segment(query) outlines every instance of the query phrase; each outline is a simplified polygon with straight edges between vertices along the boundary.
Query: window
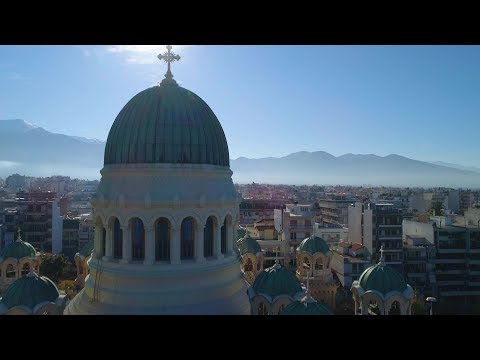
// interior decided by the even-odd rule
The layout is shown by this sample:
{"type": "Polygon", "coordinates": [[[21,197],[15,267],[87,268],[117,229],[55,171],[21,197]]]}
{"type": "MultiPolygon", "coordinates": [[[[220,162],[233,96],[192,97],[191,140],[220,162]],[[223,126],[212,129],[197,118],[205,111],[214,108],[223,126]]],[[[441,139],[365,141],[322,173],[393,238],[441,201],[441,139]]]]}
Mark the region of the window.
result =
{"type": "Polygon", "coordinates": [[[21,276],[24,276],[28,274],[30,269],[30,266],[28,262],[24,264],[21,271],[21,276]]]}
{"type": "Polygon", "coordinates": [[[257,315],[267,315],[267,310],[265,304],[261,302],[262,303],[259,303],[257,311],[257,315]]]}
{"type": "Polygon", "coordinates": [[[9,278],[15,278],[16,276],[16,272],[12,264],[9,264],[6,269],[6,277],[9,278]]]}
{"type": "Polygon", "coordinates": [[[157,221],[155,231],[155,261],[166,261],[170,260],[170,224],[169,220],[165,218],[162,218],[157,221]]]}
{"type": "Polygon", "coordinates": [[[145,233],[143,223],[139,218],[135,218],[131,220],[131,226],[132,248],[132,260],[137,261],[144,260],[145,250],[145,233]]]}
{"type": "Polygon", "coordinates": [[[194,218],[189,217],[182,220],[181,231],[181,260],[194,259],[194,218]]]}
{"type": "Polygon", "coordinates": [[[113,230],[113,257],[116,259],[121,259],[122,257],[122,250],[123,236],[123,232],[120,226],[119,219],[115,218],[113,230]]]}
{"type": "Polygon", "coordinates": [[[209,217],[206,222],[204,229],[204,257],[212,257],[213,255],[214,239],[214,223],[212,217],[209,217]]]}

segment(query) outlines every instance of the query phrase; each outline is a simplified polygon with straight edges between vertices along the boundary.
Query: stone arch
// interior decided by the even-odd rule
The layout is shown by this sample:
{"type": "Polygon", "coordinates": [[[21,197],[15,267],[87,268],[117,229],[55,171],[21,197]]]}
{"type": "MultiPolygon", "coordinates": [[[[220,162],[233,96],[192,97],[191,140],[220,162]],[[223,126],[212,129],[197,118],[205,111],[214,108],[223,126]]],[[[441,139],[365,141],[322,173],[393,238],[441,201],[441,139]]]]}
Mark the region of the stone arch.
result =
{"type": "Polygon", "coordinates": [[[207,217],[207,218],[204,224],[204,242],[203,255],[205,258],[212,257],[215,252],[215,243],[218,231],[219,231],[218,223],[218,219],[215,215],[211,215],[207,217]]]}
{"type": "Polygon", "coordinates": [[[182,221],[180,227],[180,256],[181,260],[193,260],[195,255],[195,242],[197,238],[197,230],[198,222],[195,217],[191,216],[186,216],[182,221]]]}
{"type": "Polygon", "coordinates": [[[139,217],[131,217],[128,222],[128,227],[130,232],[131,242],[131,253],[133,261],[145,261],[145,247],[146,243],[145,238],[145,230],[144,221],[139,217]]]}
{"type": "Polygon", "coordinates": [[[366,308],[366,311],[365,315],[369,314],[368,310],[369,308],[370,303],[376,303],[380,312],[382,316],[385,312],[385,308],[384,299],[375,291],[367,291],[361,298],[362,305],[362,309],[366,308]]]}
{"type": "Polygon", "coordinates": [[[18,263],[10,260],[10,261],[7,260],[4,265],[5,278],[9,280],[14,280],[18,278],[18,271],[17,266],[18,268],[18,263]]]}
{"type": "Polygon", "coordinates": [[[264,314],[266,315],[271,314],[271,300],[266,297],[262,294],[258,294],[251,299],[251,310],[253,315],[259,315],[259,310],[261,307],[261,303],[264,307],[265,312],[264,314]]]}
{"type": "Polygon", "coordinates": [[[227,212],[223,219],[224,233],[222,236],[224,236],[221,241],[221,252],[224,254],[228,253],[233,248],[234,234],[234,218],[231,212],[227,212]]]}
{"type": "Polygon", "coordinates": [[[286,295],[278,295],[273,301],[271,307],[272,314],[276,314],[274,315],[280,314],[281,311],[286,307],[293,302],[293,300],[290,296],[286,295]]]}
{"type": "Polygon", "coordinates": [[[153,227],[154,227],[155,241],[155,261],[170,261],[170,253],[172,237],[172,223],[169,218],[162,215],[155,220],[153,227]]]}
{"type": "Polygon", "coordinates": [[[118,217],[112,215],[109,217],[108,224],[109,228],[111,232],[112,255],[114,259],[122,259],[123,253],[123,236],[122,223],[118,217]]]}
{"type": "MultiPolygon", "coordinates": [[[[21,267],[20,269],[20,273],[21,277],[25,276],[26,275],[30,272],[30,263],[27,261],[25,261],[21,267]]],[[[33,264],[32,265],[33,267],[33,264]]]]}

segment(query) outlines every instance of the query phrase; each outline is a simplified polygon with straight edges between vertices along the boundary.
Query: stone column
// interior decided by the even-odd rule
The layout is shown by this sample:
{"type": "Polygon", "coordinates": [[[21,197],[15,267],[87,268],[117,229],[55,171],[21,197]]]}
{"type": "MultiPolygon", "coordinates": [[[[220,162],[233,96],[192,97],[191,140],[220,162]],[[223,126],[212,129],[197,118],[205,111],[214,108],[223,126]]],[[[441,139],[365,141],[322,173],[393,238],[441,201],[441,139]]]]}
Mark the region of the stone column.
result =
{"type": "Polygon", "coordinates": [[[201,262],[205,261],[204,252],[204,224],[197,224],[196,231],[195,229],[194,246],[194,257],[196,262],[201,262]]]}
{"type": "Polygon", "coordinates": [[[99,258],[103,256],[102,251],[102,243],[103,229],[103,225],[98,223],[95,224],[94,237],[94,257],[98,259],[99,258]]]}
{"type": "Polygon", "coordinates": [[[180,256],[180,248],[181,238],[180,227],[178,226],[173,226],[172,224],[171,229],[170,250],[170,263],[173,264],[179,264],[181,263],[180,256]]]}
{"type": "Polygon", "coordinates": [[[355,298],[354,300],[354,315],[358,315],[358,304],[355,298]]]}
{"type": "Polygon", "coordinates": [[[128,226],[121,226],[122,232],[122,258],[119,263],[127,264],[131,262],[132,258],[132,245],[131,240],[130,227],[128,226]]]}
{"type": "Polygon", "coordinates": [[[147,265],[153,265],[155,261],[155,235],[153,226],[145,226],[145,257],[144,264],[147,265]]]}
{"type": "Polygon", "coordinates": [[[221,227],[217,226],[216,226],[214,230],[214,254],[215,258],[219,259],[223,258],[223,254],[221,252],[221,227]]]}
{"type": "Polygon", "coordinates": [[[227,222],[226,237],[226,255],[231,255],[233,250],[233,230],[234,232],[232,221],[228,221],[230,222],[227,222]]]}
{"type": "Polygon", "coordinates": [[[105,253],[103,259],[105,261],[110,261],[113,257],[113,238],[112,234],[113,232],[113,228],[111,225],[107,225],[106,230],[105,250],[105,253]]]}
{"type": "Polygon", "coordinates": [[[361,306],[362,314],[360,315],[368,315],[368,303],[364,301],[361,300],[361,306]]]}

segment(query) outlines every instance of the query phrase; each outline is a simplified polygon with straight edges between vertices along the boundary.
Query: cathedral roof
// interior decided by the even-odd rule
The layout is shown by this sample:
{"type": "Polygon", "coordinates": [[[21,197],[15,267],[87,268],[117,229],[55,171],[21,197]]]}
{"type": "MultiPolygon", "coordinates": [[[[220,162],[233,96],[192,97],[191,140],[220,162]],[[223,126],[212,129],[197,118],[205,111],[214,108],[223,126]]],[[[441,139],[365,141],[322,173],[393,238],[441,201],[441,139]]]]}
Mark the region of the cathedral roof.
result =
{"type": "Polygon", "coordinates": [[[292,297],[298,292],[302,292],[302,288],[300,283],[296,276],[292,272],[281,266],[278,263],[273,266],[263,270],[256,278],[252,286],[257,295],[262,293],[268,295],[273,298],[279,295],[288,295],[292,297]]]}
{"type": "Polygon", "coordinates": [[[241,255],[248,253],[255,255],[260,252],[262,251],[260,246],[256,240],[252,238],[248,235],[245,235],[245,236],[237,241],[237,243],[241,255]]]}
{"type": "Polygon", "coordinates": [[[225,135],[219,121],[205,101],[191,91],[179,86],[174,80],[164,81],[160,85],[149,88],[137,94],[125,105],[116,118],[110,130],[105,149],[104,164],[160,163],[207,164],[229,167],[229,151],[225,135]]]}
{"type": "Polygon", "coordinates": [[[55,284],[48,278],[44,276],[40,276],[37,274],[32,272],[15,281],[8,287],[1,300],[1,301],[8,309],[20,305],[24,305],[32,309],[37,305],[43,302],[48,301],[55,302],[59,295],[59,292],[55,284]]]}
{"type": "Polygon", "coordinates": [[[34,247],[30,243],[22,241],[23,240],[19,239],[8,245],[3,249],[0,256],[4,259],[11,257],[18,259],[25,257],[32,257],[36,255],[36,251],[34,247]]]}
{"type": "Polygon", "coordinates": [[[392,291],[397,291],[401,293],[408,287],[402,275],[391,267],[381,262],[366,269],[361,275],[357,284],[365,291],[374,290],[384,295],[392,291]]]}
{"type": "Polygon", "coordinates": [[[332,311],[329,307],[322,303],[315,301],[309,301],[308,296],[300,301],[295,301],[288,305],[279,315],[333,315],[332,311]]]}
{"type": "Polygon", "coordinates": [[[324,254],[326,254],[330,251],[329,247],[326,242],[321,238],[313,235],[308,238],[307,238],[302,241],[297,249],[298,252],[307,252],[311,255],[315,255],[313,254],[320,252],[324,254]]]}

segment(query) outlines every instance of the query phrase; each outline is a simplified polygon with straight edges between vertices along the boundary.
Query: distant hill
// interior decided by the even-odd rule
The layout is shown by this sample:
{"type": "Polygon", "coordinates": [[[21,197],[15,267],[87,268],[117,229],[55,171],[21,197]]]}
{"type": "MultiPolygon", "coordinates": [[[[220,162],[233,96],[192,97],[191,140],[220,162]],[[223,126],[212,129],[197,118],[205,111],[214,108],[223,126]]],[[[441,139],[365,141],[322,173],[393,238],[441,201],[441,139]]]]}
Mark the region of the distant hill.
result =
{"type": "Polygon", "coordinates": [[[443,166],[449,167],[457,169],[471,171],[475,172],[480,173],[480,168],[476,167],[472,167],[464,166],[456,164],[439,161],[431,161],[430,163],[443,166]]]}
{"type": "Polygon", "coordinates": [[[480,188],[480,173],[469,170],[462,170],[407,158],[399,155],[393,154],[383,157],[372,154],[364,155],[347,154],[336,157],[324,151],[308,152],[302,151],[279,158],[272,158],[250,159],[243,157],[231,161],[234,180],[241,183],[259,182],[293,184],[338,184],[366,186],[370,185],[401,186],[435,186],[480,188]]]}
{"type": "MultiPolygon", "coordinates": [[[[234,181],[242,183],[258,182],[292,184],[336,184],[402,186],[435,186],[480,188],[480,169],[463,167],[459,165],[444,163],[434,163],[420,161],[393,154],[383,157],[372,154],[363,155],[347,154],[336,157],[324,151],[307,152],[303,151],[278,158],[272,157],[257,159],[250,159],[243,157],[230,161],[234,181]]],[[[65,175],[85,179],[99,179],[103,161],[105,142],[98,140],[52,133],[19,119],[12,120],[0,120],[0,177],[5,177],[14,173],[31,176],[65,175]]]]}
{"type": "Polygon", "coordinates": [[[105,142],[78,137],[52,133],[40,127],[35,126],[19,119],[0,120],[0,177],[5,177],[16,172],[23,175],[36,176],[66,175],[81,178],[97,179],[101,176],[99,172],[103,165],[103,157],[105,142]]]}

